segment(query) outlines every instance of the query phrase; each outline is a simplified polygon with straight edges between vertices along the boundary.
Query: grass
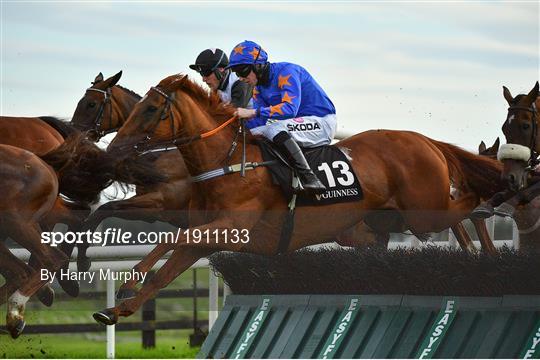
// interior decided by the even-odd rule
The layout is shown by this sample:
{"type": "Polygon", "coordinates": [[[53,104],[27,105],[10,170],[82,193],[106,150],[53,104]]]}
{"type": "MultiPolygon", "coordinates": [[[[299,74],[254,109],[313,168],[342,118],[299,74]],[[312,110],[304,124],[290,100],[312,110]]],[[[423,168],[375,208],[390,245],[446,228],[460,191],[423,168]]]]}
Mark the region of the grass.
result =
{"type": "MultiPolygon", "coordinates": [[[[98,333],[27,335],[23,334],[19,339],[13,340],[6,334],[0,333],[0,358],[106,358],[106,343],[105,332],[98,333]]],[[[194,330],[157,330],[156,335],[156,349],[143,349],[141,343],[141,331],[116,332],[116,358],[194,358],[198,352],[199,348],[190,348],[189,343],[189,336],[194,330]]],[[[103,299],[98,300],[79,297],[63,301],[56,301],[51,308],[46,308],[38,302],[33,300],[28,304],[25,318],[28,325],[39,324],[59,324],[94,323],[91,313],[106,307],[103,299]]],[[[166,320],[192,319],[193,313],[193,298],[188,298],[157,299],[157,321],[166,320]]],[[[188,289],[193,287],[193,273],[189,270],[169,285],[167,289],[188,289]]],[[[198,320],[208,320],[208,298],[198,298],[198,320]]],[[[197,269],[198,288],[208,288],[208,269],[197,269]]],[[[140,310],[128,318],[119,320],[133,322],[142,320],[140,310]]],[[[0,319],[5,319],[5,305],[0,310],[0,319]]],[[[83,285],[83,291],[93,290],[83,285]]]]}
{"type": "MultiPolygon", "coordinates": [[[[13,340],[7,336],[0,336],[0,358],[106,358],[106,345],[104,333],[93,333],[91,334],[56,335],[22,335],[18,340],[13,340]]],[[[156,347],[152,349],[143,349],[141,345],[141,337],[140,332],[125,332],[116,334],[116,358],[194,358],[199,351],[199,347],[190,348],[188,341],[191,330],[165,330],[156,332],[156,347]]]]}

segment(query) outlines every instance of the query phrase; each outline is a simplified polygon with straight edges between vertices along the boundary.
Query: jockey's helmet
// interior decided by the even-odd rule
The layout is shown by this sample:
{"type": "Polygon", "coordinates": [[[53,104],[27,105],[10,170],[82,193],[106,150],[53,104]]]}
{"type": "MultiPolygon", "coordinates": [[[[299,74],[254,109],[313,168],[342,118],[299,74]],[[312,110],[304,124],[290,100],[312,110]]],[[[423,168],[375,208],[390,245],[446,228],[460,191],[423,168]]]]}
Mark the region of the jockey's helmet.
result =
{"type": "Polygon", "coordinates": [[[266,64],[268,61],[268,55],[264,49],[259,45],[253,41],[245,40],[234,47],[230,55],[230,60],[229,65],[226,67],[229,68],[239,65],[243,65],[266,64]]]}
{"type": "Polygon", "coordinates": [[[229,63],[227,56],[221,49],[215,48],[211,48],[205,50],[200,53],[196,59],[195,64],[189,65],[190,68],[198,72],[203,76],[208,76],[217,69],[221,67],[225,68],[229,63]]]}

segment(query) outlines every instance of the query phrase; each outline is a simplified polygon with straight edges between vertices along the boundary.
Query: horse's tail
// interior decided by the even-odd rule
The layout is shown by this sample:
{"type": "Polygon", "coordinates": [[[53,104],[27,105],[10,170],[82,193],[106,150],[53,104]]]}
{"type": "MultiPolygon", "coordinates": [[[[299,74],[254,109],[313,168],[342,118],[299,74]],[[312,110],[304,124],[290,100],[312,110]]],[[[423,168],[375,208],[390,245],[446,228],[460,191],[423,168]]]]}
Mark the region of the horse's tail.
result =
{"type": "MultiPolygon", "coordinates": [[[[168,180],[165,176],[159,173],[152,164],[140,158],[129,158],[117,159],[111,154],[101,149],[93,142],[87,139],[84,133],[78,132],[69,136],[59,147],[40,157],[57,172],[59,179],[60,192],[72,200],[88,203],[93,203],[99,200],[99,193],[116,181],[126,184],[149,186],[168,180]]],[[[128,187],[122,188],[127,191],[128,187]]]]}
{"type": "Polygon", "coordinates": [[[79,132],[69,135],[61,146],[40,157],[56,171],[59,179],[59,192],[73,200],[86,203],[92,203],[98,201],[100,192],[111,184],[114,175],[112,162],[108,154],[92,142],[86,139],[83,133],[79,132]]]}
{"type": "Polygon", "coordinates": [[[476,155],[451,144],[429,139],[443,154],[446,159],[448,165],[451,179],[457,188],[464,183],[475,193],[482,198],[486,199],[498,192],[504,190],[505,186],[501,178],[501,174],[503,165],[496,160],[484,156],[476,155]]]}

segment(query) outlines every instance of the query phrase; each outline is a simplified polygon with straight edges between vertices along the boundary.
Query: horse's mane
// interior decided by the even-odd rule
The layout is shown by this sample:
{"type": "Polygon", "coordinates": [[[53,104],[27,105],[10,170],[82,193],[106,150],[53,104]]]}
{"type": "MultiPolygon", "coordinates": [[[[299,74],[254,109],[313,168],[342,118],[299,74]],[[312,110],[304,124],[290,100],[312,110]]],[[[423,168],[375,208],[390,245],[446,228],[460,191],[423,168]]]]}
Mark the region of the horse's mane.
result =
{"type": "Polygon", "coordinates": [[[57,131],[65,140],[69,136],[78,132],[78,130],[74,128],[71,124],[64,120],[60,119],[56,117],[48,116],[40,116],[39,119],[46,123],[57,131]]]}
{"type": "Polygon", "coordinates": [[[135,92],[129,89],[124,87],[117,84],[115,86],[121,89],[134,96],[138,100],[142,99],[142,96],[141,96],[135,92]]]}
{"type": "Polygon", "coordinates": [[[208,114],[221,123],[233,116],[235,109],[227,103],[222,102],[217,93],[208,91],[195,82],[189,79],[187,75],[177,74],[168,77],[161,81],[158,86],[164,89],[169,93],[181,89],[200,105],[201,105],[208,114]]]}

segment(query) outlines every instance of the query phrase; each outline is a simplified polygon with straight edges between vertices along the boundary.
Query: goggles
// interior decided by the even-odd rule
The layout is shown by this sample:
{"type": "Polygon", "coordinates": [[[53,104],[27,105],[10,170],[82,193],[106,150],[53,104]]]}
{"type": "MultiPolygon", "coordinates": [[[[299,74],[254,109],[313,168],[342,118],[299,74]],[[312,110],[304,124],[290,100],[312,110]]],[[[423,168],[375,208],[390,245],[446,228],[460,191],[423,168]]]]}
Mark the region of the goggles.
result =
{"type": "Polygon", "coordinates": [[[235,72],[238,77],[245,78],[249,75],[252,69],[252,65],[250,64],[241,64],[243,65],[238,65],[231,68],[232,71],[235,72]]]}

